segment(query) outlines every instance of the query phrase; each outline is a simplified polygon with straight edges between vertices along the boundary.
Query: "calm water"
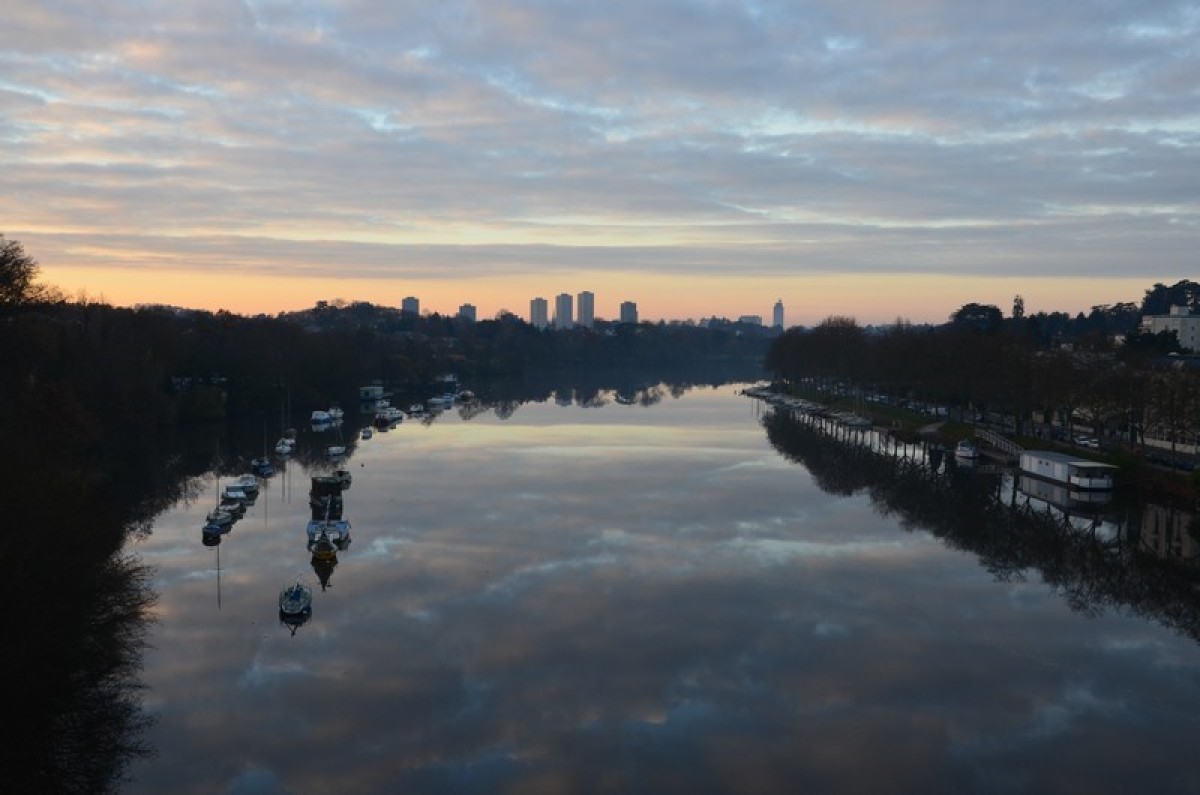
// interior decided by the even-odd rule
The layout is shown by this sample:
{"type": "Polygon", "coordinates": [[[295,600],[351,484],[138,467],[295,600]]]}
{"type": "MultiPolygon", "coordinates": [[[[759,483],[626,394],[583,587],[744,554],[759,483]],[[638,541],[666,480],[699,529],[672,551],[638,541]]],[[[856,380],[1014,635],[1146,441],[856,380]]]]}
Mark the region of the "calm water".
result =
{"type": "Polygon", "coordinates": [[[654,406],[526,404],[504,420],[489,411],[466,421],[451,412],[428,426],[412,421],[357,444],[348,463],[355,480],[344,501],[354,534],[322,592],[306,548],[308,470],[293,460],[217,548],[202,546],[200,528],[217,486],[211,479],[195,502],[164,513],[133,551],[154,567],[160,596],[144,669],[146,707],[158,720],[147,738],[157,755],[134,766],[128,792],[535,793],[584,792],[1187,792],[1200,788],[1193,750],[1200,725],[1200,646],[1169,622],[1047,585],[1036,569],[998,580],[973,552],[946,542],[860,493],[838,497],[769,444],[754,403],[729,388],[696,390],[654,406]],[[293,634],[277,620],[277,591],[299,576],[314,587],[313,618],[293,634]]]}

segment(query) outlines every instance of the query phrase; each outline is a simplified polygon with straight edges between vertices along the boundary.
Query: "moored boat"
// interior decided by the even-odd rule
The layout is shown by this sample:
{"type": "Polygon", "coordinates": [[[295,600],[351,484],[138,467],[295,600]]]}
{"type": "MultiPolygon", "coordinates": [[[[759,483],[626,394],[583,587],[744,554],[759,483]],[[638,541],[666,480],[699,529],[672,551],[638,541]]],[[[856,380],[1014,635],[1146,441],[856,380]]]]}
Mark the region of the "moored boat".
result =
{"type": "Polygon", "coordinates": [[[313,520],[308,523],[306,531],[310,541],[310,547],[322,536],[326,537],[340,549],[344,549],[350,540],[351,525],[349,521],[344,519],[330,519],[326,520],[313,520]]]}
{"type": "Polygon", "coordinates": [[[240,486],[246,494],[257,494],[260,489],[260,483],[257,476],[251,473],[247,473],[241,475],[234,481],[232,485],[240,486]]]}
{"type": "Polygon", "coordinates": [[[279,595],[279,609],[281,616],[302,616],[311,614],[311,604],[312,596],[311,589],[298,581],[292,585],[282,590],[279,595]]]}
{"type": "Polygon", "coordinates": [[[239,484],[231,484],[223,488],[221,495],[222,500],[229,499],[236,500],[244,503],[253,502],[255,495],[248,492],[239,484]]]}
{"type": "Polygon", "coordinates": [[[975,443],[967,439],[962,439],[956,444],[955,451],[955,455],[960,458],[969,459],[974,459],[979,457],[979,449],[975,443]]]}
{"type": "Polygon", "coordinates": [[[1055,451],[1035,450],[1025,450],[1020,455],[1019,468],[1021,472],[1036,477],[1063,484],[1075,490],[1111,490],[1114,485],[1114,475],[1118,467],[1055,451]]]}

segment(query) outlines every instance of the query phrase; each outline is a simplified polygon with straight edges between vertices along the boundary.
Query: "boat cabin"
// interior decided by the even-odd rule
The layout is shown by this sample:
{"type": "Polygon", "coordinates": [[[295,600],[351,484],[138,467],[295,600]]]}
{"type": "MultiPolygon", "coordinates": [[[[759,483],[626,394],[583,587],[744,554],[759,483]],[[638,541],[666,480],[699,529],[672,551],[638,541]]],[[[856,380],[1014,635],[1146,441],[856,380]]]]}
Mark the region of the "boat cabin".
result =
{"type": "Polygon", "coordinates": [[[1022,452],[1020,458],[1020,470],[1029,475],[1064,484],[1074,489],[1083,490],[1109,490],[1113,488],[1115,474],[1117,467],[1068,454],[1052,451],[1028,450],[1022,452]]]}

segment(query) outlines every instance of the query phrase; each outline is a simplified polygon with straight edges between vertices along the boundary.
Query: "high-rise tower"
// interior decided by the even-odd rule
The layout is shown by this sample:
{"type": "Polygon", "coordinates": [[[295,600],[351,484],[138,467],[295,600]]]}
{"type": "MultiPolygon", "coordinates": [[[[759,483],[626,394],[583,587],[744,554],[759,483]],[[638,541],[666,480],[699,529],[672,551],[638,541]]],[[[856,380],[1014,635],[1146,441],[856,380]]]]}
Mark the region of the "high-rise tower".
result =
{"type": "Polygon", "coordinates": [[[573,326],[573,299],[571,295],[566,293],[562,293],[557,296],[555,302],[555,308],[554,325],[556,329],[562,330],[571,329],[573,326]]]}
{"type": "Polygon", "coordinates": [[[530,301],[530,324],[541,331],[549,326],[548,316],[548,304],[547,300],[541,297],[536,297],[530,301]]]}
{"type": "Polygon", "coordinates": [[[594,294],[589,291],[583,291],[578,294],[577,299],[577,320],[579,325],[583,327],[590,328],[594,326],[594,294]]]}

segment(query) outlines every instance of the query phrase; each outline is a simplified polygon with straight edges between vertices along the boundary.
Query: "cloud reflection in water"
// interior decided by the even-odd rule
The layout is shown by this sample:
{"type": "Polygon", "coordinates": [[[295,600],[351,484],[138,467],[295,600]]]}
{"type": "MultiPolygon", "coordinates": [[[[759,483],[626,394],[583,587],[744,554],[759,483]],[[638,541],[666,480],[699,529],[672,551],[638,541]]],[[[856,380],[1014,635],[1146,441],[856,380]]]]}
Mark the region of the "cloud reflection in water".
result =
{"type": "MultiPolygon", "coordinates": [[[[442,420],[427,428],[404,426],[359,447],[346,512],[356,531],[327,592],[316,594],[313,620],[292,638],[274,626],[272,599],[281,582],[306,565],[301,498],[270,504],[266,526],[237,527],[223,546],[223,607],[182,576],[212,565],[201,545],[159,559],[164,615],[146,671],[161,718],[153,738],[160,756],[139,768],[135,792],[275,791],[416,792],[778,792],[1119,790],[1148,772],[1172,792],[1195,780],[1180,764],[1200,695],[1195,645],[1142,621],[1109,614],[1085,621],[1037,583],[997,583],[969,553],[947,548],[927,533],[906,532],[863,498],[826,496],[803,469],[776,456],[738,398],[729,391],[695,393],[627,418],[628,406],[588,410],[529,405],[509,419],[442,420]]],[[[146,548],[176,550],[193,525],[165,516],[146,548]]]]}

